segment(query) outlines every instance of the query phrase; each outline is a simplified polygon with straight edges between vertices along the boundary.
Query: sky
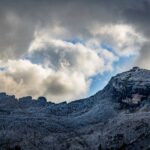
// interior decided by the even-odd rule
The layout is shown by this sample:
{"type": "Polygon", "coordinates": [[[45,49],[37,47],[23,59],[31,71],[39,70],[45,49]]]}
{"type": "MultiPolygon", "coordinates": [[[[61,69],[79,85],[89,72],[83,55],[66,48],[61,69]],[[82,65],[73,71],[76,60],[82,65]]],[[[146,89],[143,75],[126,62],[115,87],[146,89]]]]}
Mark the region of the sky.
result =
{"type": "Polygon", "coordinates": [[[111,77],[123,71],[130,69],[134,66],[138,66],[143,68],[150,69],[150,5],[150,0],[12,0],[1,0],[0,3],[0,83],[0,91],[15,95],[17,97],[21,97],[31,95],[34,99],[40,96],[44,96],[48,99],[46,100],[55,102],[70,101],[90,96],[103,88],[108,82],[111,77]]]}

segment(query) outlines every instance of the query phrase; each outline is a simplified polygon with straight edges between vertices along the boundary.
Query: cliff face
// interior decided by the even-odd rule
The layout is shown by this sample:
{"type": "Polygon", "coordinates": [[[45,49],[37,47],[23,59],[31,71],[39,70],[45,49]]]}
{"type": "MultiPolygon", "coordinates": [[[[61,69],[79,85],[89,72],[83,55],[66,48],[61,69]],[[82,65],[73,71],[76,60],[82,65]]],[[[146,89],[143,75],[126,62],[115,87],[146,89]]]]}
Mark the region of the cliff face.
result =
{"type": "Polygon", "coordinates": [[[72,102],[68,104],[66,102],[58,104],[47,102],[45,98],[41,97],[37,100],[33,100],[30,96],[21,98],[18,100],[13,96],[9,96],[4,93],[0,93],[0,149],[14,149],[18,148],[27,150],[30,149],[40,149],[44,150],[48,149],[65,150],[74,150],[79,149],[83,150],[114,149],[148,149],[150,141],[150,71],[136,67],[134,68],[126,72],[117,75],[110,80],[108,84],[103,90],[88,98],[72,102]]]}

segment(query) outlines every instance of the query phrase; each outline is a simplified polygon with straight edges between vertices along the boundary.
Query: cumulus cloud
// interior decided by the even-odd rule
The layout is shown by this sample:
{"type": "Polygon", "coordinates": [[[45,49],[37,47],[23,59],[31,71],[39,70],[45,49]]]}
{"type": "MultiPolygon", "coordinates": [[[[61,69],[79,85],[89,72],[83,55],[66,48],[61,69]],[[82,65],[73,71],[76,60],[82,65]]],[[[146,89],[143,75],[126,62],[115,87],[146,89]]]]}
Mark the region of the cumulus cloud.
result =
{"type": "Polygon", "coordinates": [[[88,54],[87,50],[86,50],[84,55],[87,53],[86,57],[81,55],[80,53],[74,58],[73,63],[70,67],[70,65],[66,65],[66,61],[65,63],[60,61],[59,68],[56,69],[52,67],[38,64],[33,64],[31,61],[27,60],[8,60],[7,62],[2,61],[1,60],[0,65],[3,69],[0,72],[0,83],[1,81],[0,91],[4,91],[10,94],[14,94],[18,97],[26,96],[27,95],[31,95],[35,98],[36,98],[41,95],[47,96],[48,100],[50,100],[55,102],[59,102],[63,99],[64,100],[72,100],[76,98],[82,97],[87,94],[86,93],[88,90],[90,83],[90,76],[94,75],[98,72],[101,71],[102,73],[102,66],[104,70],[104,65],[101,57],[96,54],[93,51],[93,56],[91,57],[92,52],[88,54]],[[99,64],[95,64],[98,60],[99,64]],[[83,66],[80,69],[79,65],[83,66]],[[89,67],[90,64],[91,68],[87,68],[89,67]],[[77,60],[75,59],[79,59],[79,61],[77,60]],[[97,61],[94,60],[96,59],[97,61]]]}
{"type": "Polygon", "coordinates": [[[40,63],[47,65],[57,70],[62,68],[67,69],[69,68],[72,71],[77,71],[82,73],[88,76],[95,74],[96,72],[103,71],[104,69],[104,60],[101,55],[99,52],[99,54],[93,49],[81,43],[76,43],[74,44],[70,42],[65,41],[58,39],[52,39],[44,35],[36,36],[34,41],[32,42],[30,47],[29,50],[29,57],[32,57],[29,59],[41,61],[40,63]]]}
{"type": "Polygon", "coordinates": [[[1,91],[5,91],[10,94],[16,94],[17,97],[23,97],[21,96],[31,95],[35,98],[36,98],[40,95],[44,95],[50,100],[57,102],[63,98],[67,100],[72,98],[76,96],[80,96],[80,94],[85,94],[86,91],[88,87],[88,83],[82,74],[76,73],[67,73],[62,70],[57,72],[54,71],[49,68],[45,68],[40,65],[34,64],[33,64],[28,60],[17,60],[19,61],[13,60],[8,60],[10,61],[3,63],[2,61],[0,64],[4,68],[0,73],[0,83],[1,81],[0,89],[1,91]]]}
{"type": "Polygon", "coordinates": [[[1,79],[0,80],[5,86],[5,88],[1,85],[0,89],[5,91],[11,94],[15,93],[14,94],[19,97],[27,95],[31,95],[36,98],[40,95],[46,96],[49,100],[53,101],[58,102],[62,100],[72,100],[80,97],[86,96],[88,90],[90,85],[90,78],[98,73],[102,73],[112,69],[112,63],[117,60],[117,57],[112,53],[106,50],[102,49],[95,49],[81,43],[73,43],[65,41],[58,39],[53,39],[46,34],[40,35],[40,36],[36,34],[34,39],[29,47],[26,59],[14,60],[8,60],[7,62],[1,61],[0,67],[6,68],[0,72],[1,79]]]}
{"type": "Polygon", "coordinates": [[[27,60],[9,60],[6,62],[1,62],[0,65],[4,68],[3,71],[0,72],[0,82],[2,83],[0,87],[0,90],[8,92],[10,94],[16,94],[17,97],[24,96],[28,94],[34,96],[36,96],[43,93],[42,89],[44,88],[40,87],[42,85],[42,81],[47,77],[50,71],[43,68],[39,65],[33,64],[29,61],[27,60]]]}
{"type": "Polygon", "coordinates": [[[100,38],[102,43],[104,43],[111,46],[116,53],[116,54],[120,56],[124,56],[137,55],[146,39],[144,36],[139,33],[135,31],[135,30],[132,26],[124,24],[113,24],[102,26],[98,25],[100,24],[94,24],[96,25],[92,28],[91,33],[98,38],[100,38]]]}

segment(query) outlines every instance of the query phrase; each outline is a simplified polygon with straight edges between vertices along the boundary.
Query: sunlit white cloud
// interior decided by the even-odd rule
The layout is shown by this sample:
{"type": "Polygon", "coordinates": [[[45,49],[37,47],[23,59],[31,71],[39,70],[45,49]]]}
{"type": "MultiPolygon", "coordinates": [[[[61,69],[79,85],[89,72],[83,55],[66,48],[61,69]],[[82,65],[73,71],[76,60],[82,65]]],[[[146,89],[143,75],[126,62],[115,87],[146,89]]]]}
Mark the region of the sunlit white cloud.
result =
{"type": "Polygon", "coordinates": [[[138,55],[138,54],[141,49],[142,45],[146,42],[146,38],[141,34],[136,31],[135,30],[131,25],[121,24],[114,24],[106,25],[102,26],[98,24],[95,24],[91,30],[91,32],[95,37],[100,38],[102,43],[105,43],[112,47],[114,51],[115,51],[117,55],[122,56],[138,55]]]}
{"type": "Polygon", "coordinates": [[[73,43],[69,42],[59,39],[54,39],[46,34],[38,36],[36,35],[32,42],[26,55],[29,56],[25,59],[15,60],[8,60],[7,62],[1,61],[1,66],[7,69],[0,73],[1,77],[1,82],[4,82],[5,88],[0,86],[0,90],[4,90],[9,93],[14,94],[19,97],[23,96],[28,95],[35,97],[42,95],[46,96],[49,100],[53,101],[58,102],[62,100],[73,100],[80,97],[86,96],[91,82],[90,78],[98,73],[102,73],[105,71],[112,70],[112,63],[118,59],[113,53],[108,51],[105,49],[97,48],[93,48],[87,44],[77,43],[73,43]],[[37,59],[39,63],[33,63],[37,59]]]}
{"type": "Polygon", "coordinates": [[[45,68],[40,65],[34,64],[33,64],[28,60],[17,60],[19,61],[13,60],[8,60],[10,61],[3,63],[2,61],[0,64],[5,70],[1,71],[0,74],[0,83],[1,81],[0,89],[1,91],[5,91],[10,94],[14,94],[18,97],[27,96],[25,95],[30,95],[36,98],[41,95],[45,95],[48,99],[55,102],[59,102],[63,98],[67,100],[71,99],[82,94],[84,95],[88,87],[88,83],[82,74],[80,74],[77,72],[67,72],[63,70],[56,71],[52,70],[49,68],[45,68]]]}

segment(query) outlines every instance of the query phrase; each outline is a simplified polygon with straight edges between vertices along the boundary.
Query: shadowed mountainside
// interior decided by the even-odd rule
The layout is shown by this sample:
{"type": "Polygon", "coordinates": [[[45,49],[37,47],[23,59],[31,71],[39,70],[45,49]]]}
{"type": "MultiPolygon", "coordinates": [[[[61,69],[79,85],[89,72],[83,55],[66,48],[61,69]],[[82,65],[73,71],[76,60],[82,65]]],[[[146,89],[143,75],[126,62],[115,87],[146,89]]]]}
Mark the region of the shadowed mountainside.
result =
{"type": "Polygon", "coordinates": [[[20,98],[19,100],[14,97],[16,96],[10,96],[5,93],[0,93],[0,150],[10,149],[13,150],[17,149],[26,150],[68,150],[87,150],[116,149],[139,150],[143,149],[146,150],[150,149],[150,71],[136,67],[135,67],[130,70],[112,77],[111,79],[105,88],[89,98],[78,100],[67,104],[66,102],[56,104],[51,102],[47,102],[44,97],[39,97],[37,100],[33,100],[31,96],[20,98]]]}

